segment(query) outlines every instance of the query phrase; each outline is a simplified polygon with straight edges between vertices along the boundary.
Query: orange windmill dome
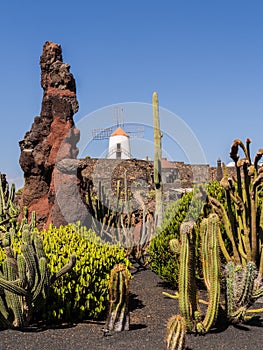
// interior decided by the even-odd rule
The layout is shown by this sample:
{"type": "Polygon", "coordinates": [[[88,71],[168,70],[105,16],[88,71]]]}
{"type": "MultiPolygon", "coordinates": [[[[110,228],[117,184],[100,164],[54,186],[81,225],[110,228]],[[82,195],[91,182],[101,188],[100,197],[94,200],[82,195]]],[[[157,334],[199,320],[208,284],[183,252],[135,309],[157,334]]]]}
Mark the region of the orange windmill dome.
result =
{"type": "Polygon", "coordinates": [[[129,137],[129,135],[120,127],[119,127],[109,136],[113,137],[111,136],[122,136],[129,137]]]}

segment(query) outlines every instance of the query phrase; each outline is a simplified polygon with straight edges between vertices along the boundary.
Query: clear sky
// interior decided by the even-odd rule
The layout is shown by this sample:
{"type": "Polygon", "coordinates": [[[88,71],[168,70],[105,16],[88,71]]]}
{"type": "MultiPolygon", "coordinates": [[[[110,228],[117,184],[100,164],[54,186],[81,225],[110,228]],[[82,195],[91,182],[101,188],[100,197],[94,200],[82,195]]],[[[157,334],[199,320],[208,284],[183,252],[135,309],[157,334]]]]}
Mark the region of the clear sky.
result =
{"type": "MultiPolygon", "coordinates": [[[[136,0],[130,1],[122,0],[28,1],[11,0],[1,2],[0,13],[1,57],[0,72],[1,80],[0,91],[1,107],[0,172],[6,173],[11,181],[21,184],[23,176],[18,162],[20,153],[18,142],[31,127],[34,116],[39,115],[42,97],[40,78],[39,58],[45,41],[53,41],[62,45],[64,61],[70,64],[77,86],[77,95],[80,108],[74,119],[77,123],[86,118],[91,127],[105,127],[105,119],[94,124],[93,113],[98,110],[112,111],[107,106],[129,103],[150,104],[153,91],[158,91],[160,106],[182,119],[199,142],[208,164],[214,165],[219,157],[225,162],[229,162],[229,148],[235,137],[244,140],[248,137],[252,139],[253,152],[263,146],[262,129],[263,103],[263,24],[262,20],[263,4],[262,0],[136,0]]],[[[184,160],[172,147],[166,150],[171,160],[184,160]]],[[[98,143],[88,151],[91,156],[97,156],[98,143]]],[[[165,128],[176,133],[173,121],[165,128]]],[[[147,126],[148,122],[142,114],[139,121],[147,126]]],[[[113,115],[106,115],[108,125],[112,122],[113,115]]]]}

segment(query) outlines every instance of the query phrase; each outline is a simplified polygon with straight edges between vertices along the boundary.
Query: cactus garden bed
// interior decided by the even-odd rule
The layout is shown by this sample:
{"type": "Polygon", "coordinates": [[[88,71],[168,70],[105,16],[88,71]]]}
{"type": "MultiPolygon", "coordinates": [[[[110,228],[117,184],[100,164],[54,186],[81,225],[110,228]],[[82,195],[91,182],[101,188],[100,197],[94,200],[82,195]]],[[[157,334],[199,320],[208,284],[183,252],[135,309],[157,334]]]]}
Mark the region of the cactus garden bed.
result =
{"type": "MultiPolygon", "coordinates": [[[[165,349],[166,324],[169,318],[174,314],[178,313],[178,301],[167,297],[163,296],[162,292],[175,293],[172,289],[165,285],[159,277],[150,270],[144,270],[135,274],[130,284],[131,318],[130,331],[117,332],[104,336],[102,330],[105,324],[103,321],[97,322],[88,321],[74,325],[65,325],[55,328],[47,328],[39,326],[32,327],[25,332],[13,330],[2,330],[0,334],[1,336],[1,349],[33,350],[48,350],[52,349],[61,350],[69,350],[73,349],[80,350],[84,349],[91,350],[120,350],[130,348],[134,350],[157,350],[165,349]]],[[[262,349],[262,332],[263,322],[262,313],[259,316],[236,327],[230,325],[226,330],[222,324],[219,328],[214,328],[205,336],[200,336],[188,335],[186,341],[186,348],[189,350],[199,350],[241,349],[262,349]]],[[[256,306],[263,307],[263,300],[259,299],[256,306]]]]}

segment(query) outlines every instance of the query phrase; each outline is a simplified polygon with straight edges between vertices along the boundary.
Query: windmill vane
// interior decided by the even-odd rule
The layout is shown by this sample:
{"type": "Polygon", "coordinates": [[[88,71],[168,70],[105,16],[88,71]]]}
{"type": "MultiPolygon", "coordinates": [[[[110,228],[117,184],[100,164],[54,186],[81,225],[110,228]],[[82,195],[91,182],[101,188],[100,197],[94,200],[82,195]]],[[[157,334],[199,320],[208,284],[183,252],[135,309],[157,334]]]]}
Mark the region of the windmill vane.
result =
{"type": "MultiPolygon", "coordinates": [[[[112,127],[105,128],[101,128],[93,129],[92,132],[92,136],[93,140],[99,140],[108,139],[113,132],[116,128],[116,126],[112,126],[112,127]]],[[[135,126],[124,124],[122,125],[125,131],[130,137],[135,138],[143,138],[144,136],[144,127],[142,126],[135,126]]],[[[117,127],[121,125],[117,124],[117,127]]]]}

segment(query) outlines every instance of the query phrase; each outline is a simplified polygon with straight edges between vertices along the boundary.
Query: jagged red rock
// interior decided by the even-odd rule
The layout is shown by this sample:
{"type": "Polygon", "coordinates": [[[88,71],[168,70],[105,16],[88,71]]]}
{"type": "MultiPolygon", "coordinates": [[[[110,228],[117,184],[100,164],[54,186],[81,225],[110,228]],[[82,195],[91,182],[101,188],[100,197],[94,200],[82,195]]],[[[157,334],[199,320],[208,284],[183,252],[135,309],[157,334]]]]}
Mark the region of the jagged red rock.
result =
{"type": "MultiPolygon", "coordinates": [[[[42,54],[40,58],[41,76],[41,85],[43,89],[43,96],[40,116],[35,117],[30,131],[26,133],[24,139],[19,142],[21,153],[19,161],[21,167],[24,172],[25,181],[22,195],[20,201],[20,207],[27,206],[30,212],[35,209],[37,216],[37,221],[38,227],[43,228],[51,223],[57,226],[65,224],[69,221],[62,212],[59,204],[56,198],[56,193],[60,188],[60,195],[62,182],[64,190],[72,188],[69,193],[65,192],[61,197],[62,204],[66,201],[69,205],[72,201],[71,195],[79,196],[77,192],[80,188],[80,179],[77,172],[74,174],[68,174],[62,173],[57,169],[56,164],[63,159],[76,159],[78,153],[78,149],[76,145],[79,140],[80,135],[79,130],[74,126],[73,116],[78,110],[78,102],[76,96],[76,85],[74,77],[70,72],[70,66],[63,62],[61,46],[55,43],[47,41],[44,45],[42,54]]],[[[76,219],[85,220],[85,211],[77,215],[76,219]]],[[[74,206],[70,206],[74,217],[74,206]]],[[[79,203],[79,198],[75,199],[79,203]]]]}

